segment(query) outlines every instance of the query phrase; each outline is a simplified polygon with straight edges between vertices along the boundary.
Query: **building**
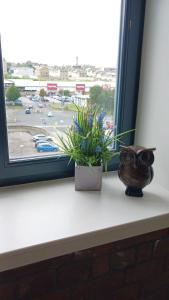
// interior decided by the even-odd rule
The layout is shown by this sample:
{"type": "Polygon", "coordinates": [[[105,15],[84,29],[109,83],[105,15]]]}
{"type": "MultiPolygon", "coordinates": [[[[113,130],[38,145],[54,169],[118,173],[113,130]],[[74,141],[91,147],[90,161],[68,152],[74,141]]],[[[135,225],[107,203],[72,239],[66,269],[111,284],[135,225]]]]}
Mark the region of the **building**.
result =
{"type": "Polygon", "coordinates": [[[51,68],[53,67],[49,68],[49,77],[51,78],[55,78],[53,79],[57,78],[55,79],[60,78],[60,70],[55,68],[51,68]]]}
{"type": "Polygon", "coordinates": [[[9,71],[10,71],[11,75],[15,77],[15,76],[18,77],[33,77],[34,75],[34,69],[30,67],[11,67],[9,71]]]}
{"type": "Polygon", "coordinates": [[[35,74],[38,78],[46,80],[49,79],[49,68],[46,66],[40,66],[42,67],[37,67],[35,71],[35,74]]]}
{"type": "Polygon", "coordinates": [[[4,79],[4,88],[7,89],[7,88],[12,86],[15,85],[13,81],[14,80],[10,80],[4,79]]]}
{"type": "Polygon", "coordinates": [[[68,70],[64,67],[62,67],[60,71],[60,80],[67,80],[68,78],[68,70]]]}
{"type": "Polygon", "coordinates": [[[74,96],[74,100],[73,98],[75,104],[82,107],[87,107],[88,102],[90,98],[89,95],[86,95],[78,94],[74,96]]]}

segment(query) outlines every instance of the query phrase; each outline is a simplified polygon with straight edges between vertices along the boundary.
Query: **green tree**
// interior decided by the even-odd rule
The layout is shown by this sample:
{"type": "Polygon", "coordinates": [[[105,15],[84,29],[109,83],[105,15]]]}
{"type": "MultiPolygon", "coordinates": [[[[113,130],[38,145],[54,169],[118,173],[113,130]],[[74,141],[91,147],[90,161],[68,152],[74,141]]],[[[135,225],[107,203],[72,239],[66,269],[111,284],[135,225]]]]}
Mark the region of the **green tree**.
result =
{"type": "Polygon", "coordinates": [[[101,109],[105,110],[108,114],[111,113],[112,115],[114,108],[114,89],[112,90],[105,90],[101,87],[97,85],[90,88],[90,90],[89,95],[90,93],[90,100],[91,104],[96,103],[100,108],[101,109]]]}
{"type": "Polygon", "coordinates": [[[104,110],[108,113],[111,113],[112,114],[114,110],[114,89],[112,90],[102,90],[102,91],[98,97],[97,100],[97,102],[103,110],[104,110]]]}
{"type": "Polygon", "coordinates": [[[102,87],[98,86],[100,85],[96,85],[92,87],[91,87],[89,92],[91,103],[95,103],[98,104],[98,98],[102,91],[102,87]]]}
{"type": "Polygon", "coordinates": [[[68,90],[64,90],[64,96],[65,96],[69,97],[70,95],[70,91],[68,90]]]}
{"type": "Polygon", "coordinates": [[[43,89],[41,89],[39,93],[40,97],[42,97],[43,100],[46,95],[46,91],[43,89]]]}
{"type": "Polygon", "coordinates": [[[17,100],[20,96],[20,91],[16,88],[18,87],[12,86],[8,88],[6,92],[6,96],[8,101],[13,101],[17,100]]]}
{"type": "Polygon", "coordinates": [[[65,90],[61,89],[60,91],[59,89],[59,95],[64,96],[70,96],[70,91],[69,90],[65,90]]]}
{"type": "Polygon", "coordinates": [[[59,95],[62,96],[64,95],[64,90],[62,89],[59,90],[59,95]]]}
{"type": "Polygon", "coordinates": [[[28,67],[33,68],[33,63],[32,62],[28,60],[27,62],[26,60],[25,66],[28,67]]]}

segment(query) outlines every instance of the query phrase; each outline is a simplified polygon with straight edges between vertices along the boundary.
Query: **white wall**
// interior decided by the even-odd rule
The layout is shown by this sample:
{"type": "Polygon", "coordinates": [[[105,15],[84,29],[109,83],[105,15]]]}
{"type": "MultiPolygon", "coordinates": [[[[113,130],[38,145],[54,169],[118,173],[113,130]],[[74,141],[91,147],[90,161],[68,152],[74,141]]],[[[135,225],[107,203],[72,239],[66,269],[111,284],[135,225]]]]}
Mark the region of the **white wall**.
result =
{"type": "Polygon", "coordinates": [[[137,118],[137,128],[135,144],[143,145],[149,147],[157,146],[157,150],[155,153],[155,162],[154,166],[155,176],[155,180],[165,187],[169,189],[169,0],[147,0],[143,46],[141,74],[139,96],[139,100],[137,118]]]}

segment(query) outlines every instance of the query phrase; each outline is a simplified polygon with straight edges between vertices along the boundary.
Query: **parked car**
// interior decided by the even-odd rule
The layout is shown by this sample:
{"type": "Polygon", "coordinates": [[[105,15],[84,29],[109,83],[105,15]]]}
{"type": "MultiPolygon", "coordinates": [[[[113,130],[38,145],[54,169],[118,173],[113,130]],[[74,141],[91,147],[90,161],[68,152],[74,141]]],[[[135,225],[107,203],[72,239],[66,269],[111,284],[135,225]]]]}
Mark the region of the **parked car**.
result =
{"type": "Polygon", "coordinates": [[[34,142],[38,141],[39,140],[49,141],[53,141],[53,138],[51,136],[47,136],[44,134],[38,134],[34,136],[32,137],[34,138],[32,138],[34,142]]]}
{"type": "Polygon", "coordinates": [[[54,97],[53,95],[53,99],[60,100],[61,97],[59,95],[55,95],[54,97]]]}
{"type": "Polygon", "coordinates": [[[41,140],[37,140],[35,143],[35,148],[40,144],[49,142],[49,144],[51,144],[49,140],[40,139],[41,140]]]}
{"type": "Polygon", "coordinates": [[[25,111],[25,114],[31,114],[31,111],[28,107],[25,111]]]}
{"type": "Polygon", "coordinates": [[[15,100],[15,105],[22,105],[22,100],[19,98],[15,100]]]}
{"type": "Polygon", "coordinates": [[[40,98],[40,96],[34,96],[33,98],[32,96],[32,101],[39,102],[40,98]]]}
{"type": "Polygon", "coordinates": [[[65,102],[72,102],[72,101],[71,97],[67,97],[69,96],[65,97],[64,103],[65,102]]]}
{"type": "Polygon", "coordinates": [[[32,100],[33,96],[31,95],[27,95],[26,97],[30,100],[32,100]]]}
{"type": "Polygon", "coordinates": [[[39,103],[38,106],[39,108],[43,108],[45,106],[41,103],[39,103]]]}
{"type": "Polygon", "coordinates": [[[45,125],[47,124],[47,120],[45,118],[41,118],[42,124],[45,125]]]}
{"type": "Polygon", "coordinates": [[[48,117],[53,117],[53,114],[50,110],[48,113],[48,117]]]}
{"type": "Polygon", "coordinates": [[[47,142],[45,143],[41,143],[37,145],[37,151],[39,152],[58,151],[59,149],[59,147],[57,145],[48,143],[47,142]]]}

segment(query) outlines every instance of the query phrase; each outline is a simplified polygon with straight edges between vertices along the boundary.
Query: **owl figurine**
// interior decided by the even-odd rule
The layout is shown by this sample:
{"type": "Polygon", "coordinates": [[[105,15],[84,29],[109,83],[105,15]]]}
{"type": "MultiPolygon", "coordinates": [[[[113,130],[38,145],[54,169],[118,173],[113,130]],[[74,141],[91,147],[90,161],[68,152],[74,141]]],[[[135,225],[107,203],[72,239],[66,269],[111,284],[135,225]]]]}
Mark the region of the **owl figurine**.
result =
{"type": "Polygon", "coordinates": [[[153,151],[157,149],[153,148],[145,148],[141,146],[121,146],[120,149],[120,164],[118,172],[119,177],[122,182],[126,185],[126,189],[125,194],[129,196],[142,197],[143,195],[142,189],[152,181],[153,177],[153,172],[152,165],[154,161],[154,156],[153,151]]]}

